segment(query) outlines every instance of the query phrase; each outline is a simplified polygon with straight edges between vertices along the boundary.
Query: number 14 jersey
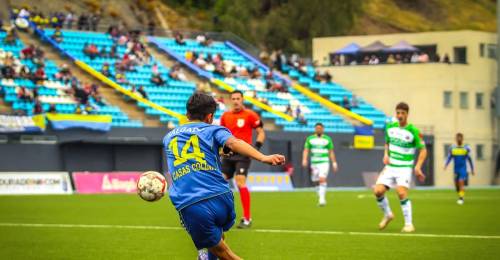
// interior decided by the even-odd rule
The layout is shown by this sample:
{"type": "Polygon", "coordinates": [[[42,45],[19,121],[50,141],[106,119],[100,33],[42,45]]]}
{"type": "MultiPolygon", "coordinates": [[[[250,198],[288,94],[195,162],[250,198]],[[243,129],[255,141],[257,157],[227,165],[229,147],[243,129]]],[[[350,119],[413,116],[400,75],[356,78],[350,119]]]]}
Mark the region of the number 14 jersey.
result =
{"type": "Polygon", "coordinates": [[[232,135],[227,128],[208,124],[201,122],[191,122],[175,128],[164,137],[163,142],[167,159],[168,173],[171,177],[172,183],[169,187],[169,196],[176,209],[180,210],[192,204],[231,191],[228,184],[220,170],[220,165],[219,150],[232,135]]]}

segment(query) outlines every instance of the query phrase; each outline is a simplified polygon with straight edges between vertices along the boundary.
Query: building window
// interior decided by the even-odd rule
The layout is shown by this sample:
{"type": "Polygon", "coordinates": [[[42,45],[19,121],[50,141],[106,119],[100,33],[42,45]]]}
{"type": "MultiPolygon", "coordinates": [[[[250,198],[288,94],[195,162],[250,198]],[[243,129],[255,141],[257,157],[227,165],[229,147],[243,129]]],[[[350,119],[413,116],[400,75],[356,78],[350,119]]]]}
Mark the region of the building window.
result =
{"type": "Polygon", "coordinates": [[[496,51],[497,45],[495,44],[488,44],[487,48],[487,52],[488,58],[495,59],[496,59],[497,53],[496,55],[497,49],[496,51]]]}
{"type": "Polygon", "coordinates": [[[479,49],[480,57],[484,57],[485,51],[485,45],[484,43],[480,43],[479,45],[479,49]]]}
{"type": "Polygon", "coordinates": [[[454,63],[466,64],[467,62],[467,48],[465,47],[454,47],[454,63]]]}
{"type": "Polygon", "coordinates": [[[483,109],[484,107],[484,94],[482,93],[476,93],[476,108],[479,109],[483,109]]]}
{"type": "Polygon", "coordinates": [[[468,93],[466,92],[460,92],[460,108],[465,109],[469,108],[468,107],[468,93]]]}
{"type": "Polygon", "coordinates": [[[451,108],[452,106],[452,92],[450,91],[444,91],[443,94],[443,106],[446,108],[451,108]]]}
{"type": "Polygon", "coordinates": [[[484,160],[484,145],[480,144],[477,144],[476,147],[476,159],[479,160],[484,160]]]}
{"type": "Polygon", "coordinates": [[[443,149],[444,147],[444,155],[445,159],[447,157],[449,152],[451,148],[451,144],[444,144],[443,149]]]}

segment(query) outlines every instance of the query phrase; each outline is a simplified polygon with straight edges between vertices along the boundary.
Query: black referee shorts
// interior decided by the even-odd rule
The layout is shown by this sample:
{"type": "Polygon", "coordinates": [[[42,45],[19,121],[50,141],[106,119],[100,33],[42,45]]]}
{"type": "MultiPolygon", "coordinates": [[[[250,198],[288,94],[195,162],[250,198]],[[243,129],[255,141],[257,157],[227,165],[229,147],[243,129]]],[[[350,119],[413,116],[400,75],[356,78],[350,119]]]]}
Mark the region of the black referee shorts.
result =
{"type": "Polygon", "coordinates": [[[235,154],[227,158],[223,158],[222,161],[222,167],[221,169],[228,179],[230,179],[234,177],[234,175],[244,175],[245,177],[248,175],[248,171],[251,163],[251,159],[248,157],[237,154],[235,154]]]}

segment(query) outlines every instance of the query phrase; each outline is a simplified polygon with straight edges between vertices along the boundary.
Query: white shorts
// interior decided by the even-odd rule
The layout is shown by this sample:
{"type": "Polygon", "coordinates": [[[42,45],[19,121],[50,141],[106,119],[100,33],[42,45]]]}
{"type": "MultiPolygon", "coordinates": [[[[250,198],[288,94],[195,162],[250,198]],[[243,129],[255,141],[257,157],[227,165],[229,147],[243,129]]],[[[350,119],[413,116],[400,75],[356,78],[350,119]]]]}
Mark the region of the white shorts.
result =
{"type": "Polygon", "coordinates": [[[326,162],[327,163],[311,164],[311,181],[316,182],[318,182],[320,178],[325,178],[328,176],[329,172],[330,163],[326,162]]]}
{"type": "Polygon", "coordinates": [[[413,168],[407,167],[394,167],[386,166],[382,171],[378,177],[376,184],[382,184],[391,188],[393,188],[396,186],[401,186],[409,188],[411,183],[412,178],[413,168]]]}

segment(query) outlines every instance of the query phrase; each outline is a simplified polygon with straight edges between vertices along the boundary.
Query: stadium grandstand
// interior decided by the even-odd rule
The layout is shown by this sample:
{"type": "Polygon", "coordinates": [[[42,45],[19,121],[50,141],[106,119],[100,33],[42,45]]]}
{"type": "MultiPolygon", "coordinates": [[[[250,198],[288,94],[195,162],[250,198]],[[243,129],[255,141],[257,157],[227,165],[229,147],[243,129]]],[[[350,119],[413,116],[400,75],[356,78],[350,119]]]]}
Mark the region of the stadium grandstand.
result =
{"type": "Polygon", "coordinates": [[[498,149],[500,107],[499,68],[498,0],[416,1],[385,0],[283,1],[78,0],[0,0],[0,213],[0,259],[145,259],[372,259],[381,253],[388,258],[497,259],[500,236],[499,213],[500,153],[498,149]],[[389,203],[402,209],[392,212],[389,203]]]}

